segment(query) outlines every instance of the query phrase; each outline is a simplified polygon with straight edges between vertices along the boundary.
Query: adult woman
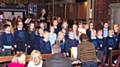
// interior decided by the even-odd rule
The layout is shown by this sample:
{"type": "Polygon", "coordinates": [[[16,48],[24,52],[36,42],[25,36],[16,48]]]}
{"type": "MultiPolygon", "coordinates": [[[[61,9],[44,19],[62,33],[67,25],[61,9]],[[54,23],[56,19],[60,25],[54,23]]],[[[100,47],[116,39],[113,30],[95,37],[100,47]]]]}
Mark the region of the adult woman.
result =
{"type": "Polygon", "coordinates": [[[81,42],[79,46],[78,47],[78,58],[82,63],[82,67],[97,67],[96,58],[97,58],[96,55],[95,49],[94,45],[90,42],[88,41],[89,39],[87,35],[85,34],[81,34],[80,38],[81,42]]]}

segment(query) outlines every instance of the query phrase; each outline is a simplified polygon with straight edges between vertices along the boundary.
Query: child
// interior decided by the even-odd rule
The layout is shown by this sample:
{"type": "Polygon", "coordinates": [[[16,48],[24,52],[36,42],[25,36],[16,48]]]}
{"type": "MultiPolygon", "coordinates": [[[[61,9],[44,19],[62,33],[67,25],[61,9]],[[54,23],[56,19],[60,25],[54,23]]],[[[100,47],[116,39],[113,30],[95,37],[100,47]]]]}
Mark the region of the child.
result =
{"type": "Polygon", "coordinates": [[[40,48],[39,48],[43,39],[44,39],[44,30],[41,28],[39,28],[37,32],[38,32],[38,33],[35,38],[35,43],[36,41],[35,48],[36,50],[40,50],[40,48]]]}
{"type": "Polygon", "coordinates": [[[82,23],[79,23],[78,28],[79,36],[84,33],[85,35],[86,33],[86,32],[85,28],[84,28],[82,23]]]}
{"type": "Polygon", "coordinates": [[[91,31],[93,30],[94,26],[92,22],[89,23],[89,27],[90,28],[86,29],[86,33],[90,40],[91,40],[91,34],[92,36],[91,31]]]}
{"type": "Polygon", "coordinates": [[[64,37],[65,39],[68,38],[68,30],[67,30],[63,28],[62,28],[60,32],[57,34],[62,33],[64,33],[64,37]]]}
{"type": "Polygon", "coordinates": [[[30,62],[29,60],[28,67],[42,67],[43,61],[42,62],[42,57],[40,51],[36,50],[33,50],[31,53],[30,62]]]}
{"type": "Polygon", "coordinates": [[[110,54],[110,51],[115,49],[116,45],[116,40],[114,36],[114,32],[113,29],[110,29],[109,32],[109,34],[105,41],[106,53],[106,63],[108,63],[108,58],[110,54]]]}
{"type": "Polygon", "coordinates": [[[51,46],[55,43],[57,35],[56,34],[55,32],[54,34],[54,27],[51,26],[50,28],[49,39],[49,40],[51,44],[51,46]]]}
{"type": "Polygon", "coordinates": [[[55,32],[57,35],[60,30],[59,26],[58,28],[58,24],[57,20],[54,20],[53,23],[53,27],[55,28],[55,32]]]}
{"type": "Polygon", "coordinates": [[[65,40],[64,33],[63,32],[59,32],[58,34],[57,41],[56,41],[59,45],[61,49],[61,53],[64,53],[65,51],[65,40]]]}
{"type": "Polygon", "coordinates": [[[62,25],[62,29],[68,30],[68,25],[67,21],[64,21],[62,25]]]}
{"type": "Polygon", "coordinates": [[[44,38],[41,40],[40,45],[40,50],[42,54],[51,53],[51,45],[49,39],[49,33],[48,32],[44,32],[44,36],[43,34],[44,38]]]}
{"type": "Polygon", "coordinates": [[[29,55],[31,53],[33,49],[36,49],[36,43],[35,39],[36,37],[35,28],[35,24],[34,23],[30,23],[29,25],[28,34],[28,51],[27,51],[29,55]]]}
{"type": "Polygon", "coordinates": [[[96,38],[97,34],[95,29],[94,28],[91,32],[91,41],[94,45],[97,51],[97,36],[96,38]]]}
{"type": "Polygon", "coordinates": [[[70,49],[73,47],[78,47],[76,46],[80,43],[79,42],[76,38],[75,40],[74,33],[71,31],[70,30],[68,36],[69,36],[65,41],[65,49],[67,56],[70,56],[70,49]]]}
{"type": "Polygon", "coordinates": [[[14,37],[11,31],[10,25],[6,24],[4,26],[4,31],[2,35],[2,40],[1,38],[2,42],[2,44],[1,42],[3,49],[2,50],[4,55],[11,55],[11,51],[13,47],[14,43],[14,37]]]}
{"type": "Polygon", "coordinates": [[[25,54],[19,53],[20,54],[16,54],[13,58],[11,62],[8,66],[9,67],[25,67],[25,58],[26,58],[25,54]]]}
{"type": "Polygon", "coordinates": [[[22,22],[18,22],[17,28],[14,34],[15,35],[15,39],[16,45],[14,46],[16,49],[17,53],[21,52],[20,53],[26,52],[25,51],[26,49],[25,48],[27,45],[27,41],[28,43],[27,38],[27,34],[25,30],[23,28],[23,23],[22,22]]]}
{"type": "Polygon", "coordinates": [[[109,31],[108,27],[109,27],[108,23],[104,23],[103,32],[103,36],[105,39],[108,35],[108,31],[109,31]]]}
{"type": "Polygon", "coordinates": [[[78,35],[78,28],[77,24],[73,24],[72,29],[72,30],[74,34],[75,39],[79,40],[78,35]]]}
{"type": "Polygon", "coordinates": [[[101,63],[103,63],[103,59],[104,49],[103,38],[102,34],[103,36],[103,32],[102,29],[99,29],[97,33],[97,47],[98,53],[97,51],[97,56],[101,63]]]}
{"type": "Polygon", "coordinates": [[[114,29],[115,36],[116,35],[120,34],[119,33],[119,25],[118,24],[114,24],[113,28],[114,26],[113,30],[114,29]]]}
{"type": "Polygon", "coordinates": [[[40,23],[40,28],[41,28],[45,31],[47,31],[47,28],[46,30],[45,26],[43,22],[40,23]]]}
{"type": "Polygon", "coordinates": [[[119,29],[119,25],[118,24],[114,24],[114,29],[115,37],[117,42],[116,47],[116,49],[119,49],[119,33],[120,35],[119,29]]]}

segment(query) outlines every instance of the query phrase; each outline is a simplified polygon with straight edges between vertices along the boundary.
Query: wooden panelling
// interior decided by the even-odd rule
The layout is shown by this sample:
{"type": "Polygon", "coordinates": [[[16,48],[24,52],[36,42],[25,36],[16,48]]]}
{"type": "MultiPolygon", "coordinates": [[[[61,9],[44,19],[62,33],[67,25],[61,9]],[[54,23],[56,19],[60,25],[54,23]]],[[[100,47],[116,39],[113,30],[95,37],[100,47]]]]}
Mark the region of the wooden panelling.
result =
{"type": "Polygon", "coordinates": [[[112,3],[120,3],[120,0],[95,0],[95,15],[94,13],[95,17],[94,20],[96,25],[102,24],[100,23],[102,22],[106,21],[104,22],[109,22],[110,18],[109,9],[110,11],[109,5],[112,3]]]}
{"type": "Polygon", "coordinates": [[[75,20],[86,19],[87,12],[87,8],[84,4],[76,3],[74,4],[68,4],[67,7],[67,18],[75,20]]]}
{"type": "Polygon", "coordinates": [[[101,21],[102,23],[104,19],[106,21],[107,19],[107,22],[110,18],[109,13],[109,1],[107,0],[96,0],[95,3],[95,8],[94,13],[95,11],[94,16],[94,20],[95,26],[96,24],[98,28],[101,23],[101,21]]]}

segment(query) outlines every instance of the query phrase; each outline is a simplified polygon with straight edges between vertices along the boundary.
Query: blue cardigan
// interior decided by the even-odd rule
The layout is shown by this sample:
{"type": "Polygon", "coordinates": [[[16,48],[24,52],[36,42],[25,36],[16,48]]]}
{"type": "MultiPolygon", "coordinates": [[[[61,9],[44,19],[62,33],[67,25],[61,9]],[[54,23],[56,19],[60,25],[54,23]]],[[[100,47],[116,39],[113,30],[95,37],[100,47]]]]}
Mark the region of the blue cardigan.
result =
{"type": "Polygon", "coordinates": [[[73,40],[69,38],[65,40],[65,51],[68,52],[69,52],[72,47],[77,47],[77,46],[79,43],[79,41],[75,39],[73,39],[73,40]]]}

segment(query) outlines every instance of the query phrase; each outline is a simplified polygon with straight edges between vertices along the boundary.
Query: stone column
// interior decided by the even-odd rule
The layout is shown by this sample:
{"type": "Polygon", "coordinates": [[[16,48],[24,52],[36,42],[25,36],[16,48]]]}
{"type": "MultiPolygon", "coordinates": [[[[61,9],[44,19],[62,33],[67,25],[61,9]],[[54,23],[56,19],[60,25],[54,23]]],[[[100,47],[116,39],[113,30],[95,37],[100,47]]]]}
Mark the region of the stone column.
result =
{"type": "Polygon", "coordinates": [[[114,23],[120,24],[120,3],[113,3],[109,5],[109,6],[111,10],[111,14],[110,12],[111,17],[110,21],[112,22],[110,23],[111,25],[116,24],[114,23]]]}

